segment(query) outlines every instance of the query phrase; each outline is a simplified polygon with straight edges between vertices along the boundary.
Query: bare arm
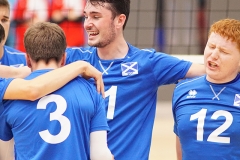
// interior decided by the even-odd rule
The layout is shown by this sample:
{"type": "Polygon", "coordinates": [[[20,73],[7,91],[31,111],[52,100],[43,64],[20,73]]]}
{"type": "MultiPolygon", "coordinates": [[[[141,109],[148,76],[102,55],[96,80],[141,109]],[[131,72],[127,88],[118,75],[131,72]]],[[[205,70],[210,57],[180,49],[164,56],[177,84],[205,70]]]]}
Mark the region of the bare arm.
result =
{"type": "Polygon", "coordinates": [[[192,64],[187,73],[185,77],[186,78],[188,78],[200,76],[206,74],[204,65],[202,64],[192,63],[192,64]]]}
{"type": "Polygon", "coordinates": [[[31,72],[30,68],[29,68],[26,66],[18,68],[8,66],[2,65],[0,65],[0,77],[5,78],[23,78],[29,75],[31,72]]]}
{"type": "Polygon", "coordinates": [[[12,139],[9,141],[4,141],[0,140],[0,160],[14,160],[14,140],[12,139]]]}
{"type": "Polygon", "coordinates": [[[88,63],[84,61],[77,61],[70,64],[47,73],[35,78],[31,80],[15,79],[10,83],[4,95],[4,99],[18,99],[35,100],[60,88],[71,80],[76,77],[80,74],[85,78],[89,78],[92,77],[95,79],[97,87],[97,91],[102,93],[104,97],[104,86],[102,78],[102,73],[88,63]]]}
{"type": "Polygon", "coordinates": [[[176,150],[177,156],[177,160],[182,160],[182,153],[180,141],[178,136],[176,134],[176,150]]]}
{"type": "Polygon", "coordinates": [[[105,131],[95,131],[90,134],[90,159],[93,160],[114,160],[114,156],[111,153],[107,145],[107,132],[105,131]]]}

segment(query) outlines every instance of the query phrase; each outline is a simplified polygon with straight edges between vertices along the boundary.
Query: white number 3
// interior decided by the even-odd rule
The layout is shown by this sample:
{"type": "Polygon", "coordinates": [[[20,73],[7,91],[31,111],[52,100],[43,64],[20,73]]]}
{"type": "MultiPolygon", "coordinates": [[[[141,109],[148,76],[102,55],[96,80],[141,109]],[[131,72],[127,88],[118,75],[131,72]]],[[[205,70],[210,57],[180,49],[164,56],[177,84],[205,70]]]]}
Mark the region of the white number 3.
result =
{"type": "Polygon", "coordinates": [[[37,105],[37,109],[46,109],[47,104],[51,102],[55,102],[56,104],[56,108],[55,112],[50,113],[50,121],[56,120],[60,122],[61,128],[60,132],[56,135],[52,135],[48,130],[46,130],[39,132],[40,137],[46,142],[51,144],[55,144],[63,142],[69,135],[70,134],[71,126],[70,122],[68,118],[62,115],[65,111],[67,107],[67,105],[66,101],[63,97],[59,95],[51,94],[40,99],[37,105]]]}

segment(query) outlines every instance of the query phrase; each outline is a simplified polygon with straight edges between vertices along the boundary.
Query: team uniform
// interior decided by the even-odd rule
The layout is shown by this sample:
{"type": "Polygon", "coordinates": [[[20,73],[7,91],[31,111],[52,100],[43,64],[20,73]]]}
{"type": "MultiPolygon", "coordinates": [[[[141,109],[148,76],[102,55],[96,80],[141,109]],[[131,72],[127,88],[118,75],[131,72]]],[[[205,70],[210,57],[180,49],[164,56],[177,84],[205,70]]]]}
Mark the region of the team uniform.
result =
{"type": "Polygon", "coordinates": [[[0,78],[0,92],[1,90],[0,98],[0,112],[2,108],[2,105],[3,97],[8,86],[13,79],[11,78],[6,79],[2,78],[0,78]]]}
{"type": "Polygon", "coordinates": [[[0,60],[0,64],[3,65],[11,66],[15,67],[19,67],[26,66],[26,62],[25,53],[19,51],[13,48],[6,46],[4,46],[4,52],[3,56],[0,60]]]}
{"type": "MultiPolygon", "coordinates": [[[[23,101],[18,100],[14,101],[6,101],[4,104],[4,109],[1,114],[0,121],[0,139],[7,141],[14,137],[15,147],[16,159],[21,160],[31,159],[32,160],[46,159],[57,160],[65,160],[69,159],[78,160],[90,160],[90,133],[95,131],[106,130],[110,130],[107,124],[106,113],[104,109],[104,101],[100,94],[97,93],[95,87],[84,79],[79,77],[77,77],[62,88],[36,101],[23,101]]],[[[38,70],[31,73],[27,79],[32,79],[50,70],[47,69],[45,70],[38,70]]]]}
{"type": "Polygon", "coordinates": [[[149,155],[153,125],[155,116],[157,95],[157,90],[160,85],[174,83],[185,76],[191,64],[190,62],[183,61],[163,53],[158,53],[153,50],[141,50],[129,44],[129,50],[125,58],[121,59],[107,60],[103,60],[98,57],[96,47],[76,48],[69,48],[66,50],[67,54],[67,64],[79,60],[85,60],[91,64],[104,74],[103,75],[105,90],[105,100],[108,123],[111,131],[108,134],[108,145],[116,160],[147,160],[149,155]]]}
{"type": "Polygon", "coordinates": [[[207,81],[205,75],[197,78],[183,81],[176,86],[173,97],[173,112],[175,124],[174,127],[174,131],[179,138],[181,143],[183,160],[192,160],[197,159],[201,160],[205,159],[218,160],[223,159],[230,160],[238,160],[240,156],[240,126],[240,88],[239,90],[240,82],[240,74],[234,80],[228,83],[220,84],[215,84],[207,81]]]}

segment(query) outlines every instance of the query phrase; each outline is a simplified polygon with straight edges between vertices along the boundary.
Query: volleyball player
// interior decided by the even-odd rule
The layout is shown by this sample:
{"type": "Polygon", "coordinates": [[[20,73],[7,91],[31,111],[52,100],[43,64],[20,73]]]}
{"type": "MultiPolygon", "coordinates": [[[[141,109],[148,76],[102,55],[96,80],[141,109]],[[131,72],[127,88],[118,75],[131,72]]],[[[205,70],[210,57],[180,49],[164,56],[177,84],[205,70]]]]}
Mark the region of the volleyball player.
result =
{"type": "Polygon", "coordinates": [[[5,33],[5,37],[1,44],[0,49],[0,64],[10,66],[19,67],[26,66],[26,62],[25,55],[24,53],[17,50],[11,47],[5,45],[6,39],[7,39],[10,27],[10,6],[8,1],[6,0],[0,0],[0,25],[2,25],[4,29],[5,33]]]}
{"type": "Polygon", "coordinates": [[[206,75],[193,79],[184,80],[175,87],[173,98],[174,131],[177,136],[177,151],[178,159],[189,160],[207,160],[205,159],[217,160],[221,159],[236,160],[240,158],[240,135],[240,88],[240,75],[238,72],[240,61],[240,21],[233,19],[223,19],[214,23],[210,28],[208,41],[205,48],[204,55],[204,62],[206,71],[206,75]]]}
{"type": "MultiPolygon", "coordinates": [[[[32,80],[14,79],[10,79],[12,78],[21,78],[25,77],[30,74],[30,69],[27,67],[22,67],[18,68],[6,66],[4,65],[0,65],[0,88],[1,92],[0,99],[0,105],[3,99],[22,99],[35,100],[59,88],[80,74],[83,77],[87,79],[94,78],[97,87],[97,91],[102,93],[104,97],[104,85],[103,85],[101,72],[100,72],[88,63],[83,61],[79,61],[63,67],[52,71],[36,78],[32,80]],[[2,79],[4,78],[9,78],[9,79],[2,79]]],[[[0,25],[0,44],[3,44],[5,39],[5,33],[4,29],[2,25],[0,25]]]]}
{"type": "Polygon", "coordinates": [[[117,160],[148,160],[153,126],[156,108],[157,92],[159,86],[173,83],[185,77],[197,76],[205,73],[203,66],[184,61],[178,59],[163,53],[158,53],[153,50],[137,48],[126,42],[123,33],[125,27],[129,16],[130,8],[130,0],[88,0],[84,10],[85,19],[84,26],[88,36],[88,44],[92,47],[84,48],[71,48],[67,49],[67,64],[80,59],[87,61],[102,72],[105,86],[105,100],[108,122],[111,130],[108,134],[108,144],[110,149],[117,160]]]}
{"type": "MultiPolygon", "coordinates": [[[[77,77],[62,88],[36,101],[7,101],[4,106],[0,119],[0,140],[8,141],[14,138],[15,146],[16,159],[49,159],[53,160],[66,159],[76,159],[87,160],[91,159],[100,160],[112,160],[112,156],[107,144],[106,136],[109,129],[104,108],[104,100],[96,91],[93,85],[81,77],[77,77]]],[[[65,64],[65,59],[66,39],[63,30],[57,24],[45,22],[33,24],[26,32],[24,36],[24,44],[26,49],[28,66],[32,69],[32,73],[26,79],[31,79],[65,64]]]]}

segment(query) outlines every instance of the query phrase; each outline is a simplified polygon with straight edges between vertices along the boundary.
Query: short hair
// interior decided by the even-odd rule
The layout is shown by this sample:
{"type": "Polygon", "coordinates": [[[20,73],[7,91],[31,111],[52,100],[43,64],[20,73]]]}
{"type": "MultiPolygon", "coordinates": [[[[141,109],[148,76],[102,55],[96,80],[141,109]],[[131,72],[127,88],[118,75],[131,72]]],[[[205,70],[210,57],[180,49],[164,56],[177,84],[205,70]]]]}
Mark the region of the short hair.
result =
{"type": "Polygon", "coordinates": [[[130,0],[88,0],[88,2],[90,2],[93,6],[100,5],[100,6],[104,6],[104,3],[108,3],[109,5],[110,6],[106,9],[109,9],[112,13],[114,19],[117,15],[124,14],[126,16],[126,20],[123,26],[123,28],[124,30],[127,23],[129,17],[130,11],[130,0]]]}
{"type": "Polygon", "coordinates": [[[0,6],[3,7],[7,7],[9,10],[10,12],[10,5],[8,1],[9,0],[0,0],[0,6]]]}
{"type": "Polygon", "coordinates": [[[211,27],[209,31],[209,37],[212,32],[219,34],[223,37],[227,38],[227,39],[237,43],[238,48],[240,51],[240,22],[239,20],[226,18],[227,19],[222,19],[212,24],[211,27]]]}
{"type": "Polygon", "coordinates": [[[64,54],[67,46],[66,39],[65,35],[62,29],[56,24],[48,22],[38,22],[29,27],[26,31],[24,35],[24,44],[26,51],[26,52],[31,58],[33,60],[36,62],[40,61],[38,60],[44,60],[48,64],[49,60],[54,59],[59,63],[64,54]]]}
{"type": "Polygon", "coordinates": [[[4,28],[0,23],[0,44],[5,38],[5,32],[4,28]]]}

